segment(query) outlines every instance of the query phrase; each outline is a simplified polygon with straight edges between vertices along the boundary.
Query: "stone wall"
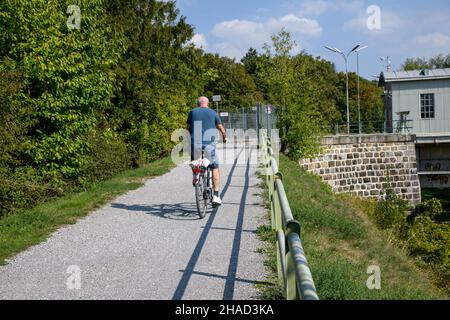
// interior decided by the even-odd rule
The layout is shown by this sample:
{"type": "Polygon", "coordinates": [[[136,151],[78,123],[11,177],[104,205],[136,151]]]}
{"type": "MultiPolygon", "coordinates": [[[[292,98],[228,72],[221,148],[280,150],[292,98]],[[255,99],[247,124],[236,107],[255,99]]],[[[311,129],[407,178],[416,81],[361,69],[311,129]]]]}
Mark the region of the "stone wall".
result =
{"type": "Polygon", "coordinates": [[[367,135],[363,136],[345,136],[325,137],[322,142],[324,149],[323,155],[315,159],[305,159],[300,161],[300,165],[306,170],[319,176],[332,187],[333,191],[337,193],[352,193],[362,197],[381,198],[384,194],[384,188],[389,180],[391,186],[400,197],[408,200],[413,204],[419,203],[421,199],[419,178],[418,177],[414,135],[367,135]]]}

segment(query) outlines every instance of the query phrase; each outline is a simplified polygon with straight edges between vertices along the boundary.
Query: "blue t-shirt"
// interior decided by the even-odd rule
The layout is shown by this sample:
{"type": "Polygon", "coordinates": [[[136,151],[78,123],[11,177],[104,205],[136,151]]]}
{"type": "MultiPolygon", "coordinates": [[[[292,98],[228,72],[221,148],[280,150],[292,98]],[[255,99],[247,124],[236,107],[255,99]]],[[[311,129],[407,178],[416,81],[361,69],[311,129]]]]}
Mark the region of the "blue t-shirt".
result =
{"type": "Polygon", "coordinates": [[[201,108],[199,107],[194,109],[189,113],[187,123],[189,126],[191,138],[191,143],[194,145],[201,145],[206,146],[210,144],[216,142],[218,133],[216,126],[223,123],[217,113],[213,110],[209,108],[201,108]]]}

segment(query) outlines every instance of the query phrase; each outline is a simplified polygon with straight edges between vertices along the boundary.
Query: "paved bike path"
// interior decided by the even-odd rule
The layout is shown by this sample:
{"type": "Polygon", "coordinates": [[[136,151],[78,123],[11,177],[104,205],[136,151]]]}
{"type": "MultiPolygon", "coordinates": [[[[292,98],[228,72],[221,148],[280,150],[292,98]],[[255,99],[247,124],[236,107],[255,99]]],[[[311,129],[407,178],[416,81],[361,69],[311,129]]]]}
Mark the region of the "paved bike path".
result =
{"type": "Polygon", "coordinates": [[[199,220],[196,211],[194,192],[191,184],[192,174],[186,165],[179,166],[163,176],[147,181],[143,187],[119,197],[108,205],[94,212],[73,225],[62,228],[50,236],[48,240],[23,252],[11,259],[7,265],[0,267],[0,299],[188,299],[208,300],[213,299],[259,299],[254,283],[264,280],[263,256],[255,251],[261,246],[255,231],[264,220],[264,210],[257,185],[259,181],[255,175],[257,168],[255,163],[256,151],[239,149],[226,150],[229,165],[221,165],[223,206],[208,213],[204,220],[199,220]],[[77,281],[77,270],[79,270],[80,288],[76,290],[77,281]],[[74,265],[73,270],[71,275],[67,269],[74,265]]]}

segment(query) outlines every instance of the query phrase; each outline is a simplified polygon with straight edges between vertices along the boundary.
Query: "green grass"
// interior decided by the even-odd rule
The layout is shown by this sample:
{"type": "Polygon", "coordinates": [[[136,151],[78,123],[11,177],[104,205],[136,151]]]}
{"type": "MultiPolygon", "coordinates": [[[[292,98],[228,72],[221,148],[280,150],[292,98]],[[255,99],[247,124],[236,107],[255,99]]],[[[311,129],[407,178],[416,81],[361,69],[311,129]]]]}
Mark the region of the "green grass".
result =
{"type": "MultiPolygon", "coordinates": [[[[328,300],[369,299],[393,299],[447,299],[446,293],[434,285],[427,271],[420,269],[414,261],[407,255],[406,251],[396,247],[389,241],[388,235],[376,229],[365,213],[373,209],[374,202],[359,199],[346,195],[337,195],[331,192],[330,188],[317,177],[306,173],[297,163],[282,156],[280,160],[280,169],[283,174],[283,181],[294,217],[302,224],[302,240],[318,292],[320,298],[328,300]],[[366,282],[370,275],[365,272],[370,265],[378,265],[381,269],[381,290],[368,290],[366,282]]],[[[273,272],[269,280],[273,284],[263,289],[263,297],[267,299],[281,298],[281,290],[275,277],[276,263],[275,247],[274,243],[275,237],[270,228],[264,227],[259,230],[260,237],[268,242],[267,247],[262,249],[267,255],[267,265],[273,272]]]]}
{"type": "Polygon", "coordinates": [[[28,210],[8,215],[0,219],[0,264],[4,264],[6,259],[30,246],[34,245],[46,240],[49,235],[63,225],[74,224],[78,218],[83,217],[95,209],[114,199],[115,197],[128,191],[136,189],[142,186],[145,179],[165,174],[174,166],[170,157],[168,157],[149,164],[139,169],[129,170],[115,176],[112,179],[95,184],[83,192],[74,193],[66,195],[58,199],[49,201],[28,210]]]}

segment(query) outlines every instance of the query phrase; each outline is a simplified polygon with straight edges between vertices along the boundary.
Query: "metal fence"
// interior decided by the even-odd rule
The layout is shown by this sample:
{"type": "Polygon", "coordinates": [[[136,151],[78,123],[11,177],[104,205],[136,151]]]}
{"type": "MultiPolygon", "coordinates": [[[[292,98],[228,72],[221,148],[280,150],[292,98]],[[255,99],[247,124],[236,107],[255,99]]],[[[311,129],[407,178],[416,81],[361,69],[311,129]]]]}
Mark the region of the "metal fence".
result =
{"type": "Polygon", "coordinates": [[[341,135],[347,135],[349,130],[351,135],[364,134],[376,134],[380,133],[387,134],[411,134],[413,131],[413,120],[394,120],[389,122],[385,121],[363,121],[360,123],[356,122],[344,123],[337,123],[333,125],[322,127],[322,129],[326,134],[341,135]]]}
{"type": "Polygon", "coordinates": [[[256,112],[251,109],[246,108],[242,108],[240,112],[234,112],[222,113],[221,117],[224,125],[227,130],[235,130],[240,129],[247,130],[252,129],[256,130],[257,126],[257,121],[256,112]],[[223,116],[224,113],[227,116],[223,116]]]}
{"type": "Polygon", "coordinates": [[[247,130],[252,129],[257,131],[257,128],[261,128],[270,129],[276,128],[276,107],[259,104],[255,106],[250,108],[240,108],[235,112],[219,112],[222,121],[224,125],[227,130],[235,130],[240,129],[247,130]]]}
{"type": "MultiPolygon", "coordinates": [[[[277,127],[277,114],[281,107],[259,104],[250,108],[238,108],[239,111],[231,112],[219,112],[224,125],[227,130],[236,130],[241,129],[245,131],[251,129],[258,131],[257,128],[262,129],[267,129],[269,132],[277,127]]],[[[382,121],[371,121],[351,122],[348,124],[343,122],[321,127],[321,131],[325,134],[336,135],[347,135],[350,130],[350,135],[365,134],[411,134],[413,131],[413,120],[398,120],[382,121]]]]}
{"type": "Polygon", "coordinates": [[[271,216],[272,228],[276,231],[277,243],[277,260],[278,278],[283,285],[285,290],[285,296],[287,300],[319,300],[312,276],[303,248],[301,240],[301,227],[299,222],[294,220],[286,194],[282,180],[282,174],[279,172],[277,163],[270,140],[267,134],[267,130],[264,129],[260,131],[260,140],[261,159],[265,170],[266,182],[269,192],[269,198],[271,210],[271,216]]]}

